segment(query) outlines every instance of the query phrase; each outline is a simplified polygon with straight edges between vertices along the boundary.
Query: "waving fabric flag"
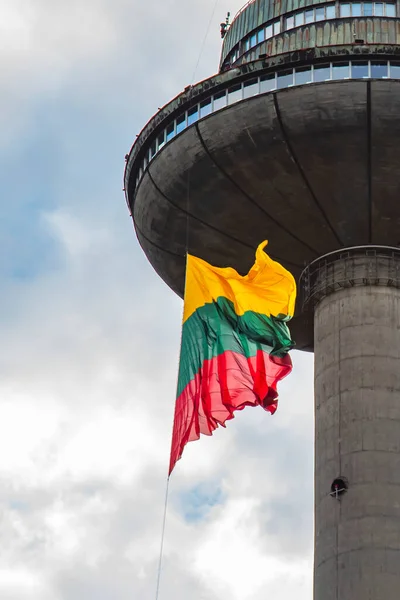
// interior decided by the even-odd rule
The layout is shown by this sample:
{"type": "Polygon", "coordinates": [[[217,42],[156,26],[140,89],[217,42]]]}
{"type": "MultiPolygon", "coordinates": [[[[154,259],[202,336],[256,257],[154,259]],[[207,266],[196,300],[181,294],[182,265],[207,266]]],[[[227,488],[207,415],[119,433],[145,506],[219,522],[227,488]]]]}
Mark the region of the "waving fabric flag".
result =
{"type": "Polygon", "coordinates": [[[257,249],[255,263],[246,276],[241,276],[232,268],[217,268],[198,258],[188,255],[185,287],[183,327],[178,382],[169,473],[171,473],[187,442],[198,439],[201,434],[211,435],[218,426],[233,418],[234,412],[248,405],[259,405],[273,414],[277,407],[277,383],[291,371],[292,365],[288,352],[294,346],[286,322],[293,316],[296,296],[296,285],[292,275],[263,251],[268,242],[263,242],[257,249]]]}

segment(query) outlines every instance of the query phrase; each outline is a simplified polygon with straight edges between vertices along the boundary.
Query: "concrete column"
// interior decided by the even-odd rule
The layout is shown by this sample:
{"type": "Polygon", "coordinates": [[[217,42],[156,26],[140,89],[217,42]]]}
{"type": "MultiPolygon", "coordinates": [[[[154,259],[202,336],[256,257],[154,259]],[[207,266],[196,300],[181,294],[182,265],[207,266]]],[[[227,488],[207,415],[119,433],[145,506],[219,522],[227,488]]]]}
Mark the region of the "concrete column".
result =
{"type": "Polygon", "coordinates": [[[371,257],[357,257],[355,270],[349,275],[348,261],[337,261],[327,269],[319,269],[314,279],[315,289],[322,285],[321,279],[325,278],[325,292],[315,304],[315,541],[314,600],[399,600],[400,596],[400,289],[395,288],[389,272],[392,267],[398,273],[400,264],[375,261],[371,271],[371,257]],[[337,499],[330,494],[332,482],[340,477],[347,481],[348,490],[337,499]]]}

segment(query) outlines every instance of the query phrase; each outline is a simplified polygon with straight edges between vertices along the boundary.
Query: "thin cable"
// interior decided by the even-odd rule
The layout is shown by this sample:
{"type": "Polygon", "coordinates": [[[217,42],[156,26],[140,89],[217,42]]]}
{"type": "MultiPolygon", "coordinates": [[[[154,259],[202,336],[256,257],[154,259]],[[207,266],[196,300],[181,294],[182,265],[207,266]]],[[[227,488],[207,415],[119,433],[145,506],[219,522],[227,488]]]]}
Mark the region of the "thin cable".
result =
{"type": "MultiPolygon", "coordinates": [[[[164,510],[161,539],[159,560],[157,578],[156,591],[155,600],[158,600],[159,596],[159,592],[163,557],[163,552],[165,533],[167,509],[168,503],[168,499],[170,475],[168,475],[166,488],[164,510]]],[[[190,171],[189,169],[187,179],[187,186],[186,207],[187,211],[186,218],[186,253],[185,251],[186,258],[186,262],[188,257],[189,237],[189,214],[190,192],[190,171]]],[[[180,352],[182,348],[182,337],[183,329],[182,329],[180,345],[180,352]]],[[[173,432],[172,430],[171,451],[172,453],[173,432]]],[[[179,377],[179,371],[178,373],[178,379],[179,377]]],[[[177,384],[178,387],[178,381],[177,384]]]]}
{"type": "Polygon", "coordinates": [[[169,475],[167,481],[165,497],[164,511],[162,529],[161,540],[159,560],[158,569],[157,579],[156,592],[155,600],[158,600],[161,574],[162,567],[163,551],[164,544],[165,530],[167,510],[168,501],[169,483],[169,475]]]}
{"type": "Polygon", "coordinates": [[[191,86],[193,84],[195,77],[200,61],[208,35],[210,30],[211,24],[215,14],[217,6],[218,6],[219,0],[215,0],[214,6],[213,9],[207,28],[206,33],[203,40],[201,45],[199,54],[195,68],[193,74],[191,82],[191,86]]]}

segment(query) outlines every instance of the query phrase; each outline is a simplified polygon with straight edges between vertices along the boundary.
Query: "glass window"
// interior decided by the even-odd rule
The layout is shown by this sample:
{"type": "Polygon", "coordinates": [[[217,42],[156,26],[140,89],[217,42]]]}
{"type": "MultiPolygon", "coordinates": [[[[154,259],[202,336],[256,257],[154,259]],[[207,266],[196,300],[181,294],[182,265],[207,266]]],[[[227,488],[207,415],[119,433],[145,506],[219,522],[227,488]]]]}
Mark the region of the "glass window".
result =
{"type": "Polygon", "coordinates": [[[262,43],[265,39],[265,30],[264,28],[260,30],[259,31],[257,35],[257,39],[258,43],[262,43]]]}
{"type": "Polygon", "coordinates": [[[250,46],[251,48],[257,45],[257,34],[255,33],[251,35],[250,40],[250,46]]]}
{"type": "Polygon", "coordinates": [[[349,17],[350,15],[350,4],[348,3],[344,3],[340,4],[340,16],[343,17],[349,17]]]}
{"type": "Polygon", "coordinates": [[[364,61],[366,62],[353,62],[352,64],[351,71],[352,75],[351,73],[352,78],[368,78],[369,76],[369,69],[368,62],[364,61]]]}
{"type": "Polygon", "coordinates": [[[242,88],[241,84],[238,84],[234,86],[228,89],[228,104],[232,104],[242,99],[242,88]]]}
{"type": "Polygon", "coordinates": [[[168,141],[174,137],[175,133],[175,131],[174,122],[167,126],[166,131],[166,141],[168,141]]]}
{"type": "Polygon", "coordinates": [[[157,139],[158,149],[161,149],[165,143],[165,131],[163,131],[158,137],[157,139]]]}
{"type": "Polygon", "coordinates": [[[294,27],[294,16],[290,16],[285,19],[285,29],[288,30],[294,27]]]}
{"type": "Polygon", "coordinates": [[[281,24],[280,19],[273,24],[274,31],[274,35],[276,35],[280,33],[281,31],[281,24]]]}
{"type": "Polygon", "coordinates": [[[327,19],[331,19],[335,18],[336,15],[335,10],[335,5],[330,5],[326,7],[326,17],[327,19]]]}
{"type": "Polygon", "coordinates": [[[312,79],[311,72],[311,67],[304,67],[300,68],[295,69],[295,84],[298,85],[309,83],[310,83],[312,79]]]}
{"type": "Polygon", "coordinates": [[[386,7],[386,15],[389,17],[396,17],[396,8],[395,4],[386,4],[385,9],[386,7]]]}
{"type": "Polygon", "coordinates": [[[332,67],[332,78],[335,79],[339,79],[348,78],[349,76],[349,63],[334,63],[332,67]]]}
{"type": "Polygon", "coordinates": [[[306,23],[310,23],[314,22],[314,9],[309,9],[305,11],[305,21],[306,23]]]}
{"type": "Polygon", "coordinates": [[[198,105],[195,106],[188,110],[188,126],[196,122],[199,118],[199,112],[198,105]]]}
{"type": "Polygon", "coordinates": [[[143,169],[145,169],[146,168],[148,164],[148,159],[146,155],[143,160],[143,169]]]}
{"type": "Polygon", "coordinates": [[[331,76],[330,75],[330,65],[328,64],[321,64],[323,65],[318,65],[314,66],[314,82],[319,82],[329,80],[331,76]]]}
{"type": "Polygon", "coordinates": [[[373,14],[373,3],[371,2],[365,2],[364,5],[364,16],[372,16],[373,14]]]}
{"type": "Polygon", "coordinates": [[[358,2],[353,4],[352,5],[352,15],[358,17],[362,15],[362,6],[360,2],[358,2]]]}
{"type": "Polygon", "coordinates": [[[211,113],[212,111],[211,98],[209,98],[200,103],[200,116],[201,118],[211,113]]]}
{"type": "Polygon", "coordinates": [[[153,158],[156,153],[156,141],[155,141],[151,144],[149,154],[149,159],[153,158]]]}
{"type": "Polygon", "coordinates": [[[387,62],[371,62],[371,77],[374,78],[383,78],[388,77],[388,69],[387,62]]]}
{"type": "Polygon", "coordinates": [[[400,63],[398,62],[393,62],[395,63],[390,63],[390,76],[391,78],[400,79],[400,63]]]}
{"type": "Polygon", "coordinates": [[[248,98],[258,94],[259,90],[258,79],[251,79],[253,80],[246,81],[244,84],[244,98],[248,98]]]}
{"type": "Polygon", "coordinates": [[[279,72],[277,78],[277,85],[278,89],[285,88],[291,85],[293,85],[293,70],[291,69],[279,72]]]}
{"type": "Polygon", "coordinates": [[[383,16],[383,3],[375,3],[374,6],[374,14],[377,16],[383,16]]]}
{"type": "Polygon", "coordinates": [[[265,38],[268,39],[273,36],[273,27],[272,25],[268,25],[265,30],[265,38]]]}
{"type": "Polygon", "coordinates": [[[276,73],[271,73],[260,78],[260,93],[262,93],[270,91],[276,89],[275,74],[276,73]]]}
{"type": "Polygon", "coordinates": [[[300,26],[304,24],[304,12],[300,12],[295,14],[295,25],[296,27],[300,26]]]}
{"type": "Polygon", "coordinates": [[[222,91],[214,95],[214,110],[217,110],[226,106],[226,91],[222,91]]]}
{"type": "Polygon", "coordinates": [[[325,16],[325,11],[324,7],[319,7],[315,9],[315,17],[316,21],[319,21],[324,20],[325,16]]]}
{"type": "Polygon", "coordinates": [[[186,126],[186,115],[184,114],[177,118],[176,123],[176,132],[177,134],[181,132],[186,126]]]}

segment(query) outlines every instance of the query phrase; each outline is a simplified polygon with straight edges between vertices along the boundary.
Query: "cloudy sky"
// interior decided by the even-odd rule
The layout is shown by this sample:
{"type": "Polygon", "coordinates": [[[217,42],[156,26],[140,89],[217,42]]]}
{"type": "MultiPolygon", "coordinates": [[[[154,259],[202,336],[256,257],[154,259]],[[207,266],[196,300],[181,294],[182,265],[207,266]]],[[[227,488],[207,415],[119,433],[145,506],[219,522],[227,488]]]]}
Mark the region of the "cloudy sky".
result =
{"type": "MultiPolygon", "coordinates": [[[[143,124],[161,106],[191,82],[215,0],[166,0],[157,3],[129,0],[0,0],[0,174],[1,178],[0,259],[0,599],[5,600],[153,600],[155,596],[162,521],[177,372],[182,303],[157,277],[138,246],[122,191],[124,156],[143,124]]],[[[280,385],[280,410],[272,417],[260,409],[247,409],[214,436],[189,445],[171,477],[159,600],[311,600],[312,564],[312,517],[313,421],[312,356],[293,352],[294,373],[280,385]]],[[[236,13],[241,0],[219,0],[194,80],[216,73],[220,48],[219,25],[228,10],[236,13]]]]}

